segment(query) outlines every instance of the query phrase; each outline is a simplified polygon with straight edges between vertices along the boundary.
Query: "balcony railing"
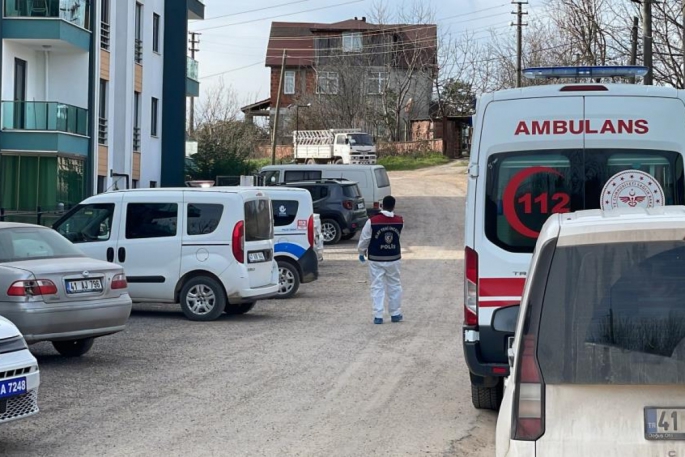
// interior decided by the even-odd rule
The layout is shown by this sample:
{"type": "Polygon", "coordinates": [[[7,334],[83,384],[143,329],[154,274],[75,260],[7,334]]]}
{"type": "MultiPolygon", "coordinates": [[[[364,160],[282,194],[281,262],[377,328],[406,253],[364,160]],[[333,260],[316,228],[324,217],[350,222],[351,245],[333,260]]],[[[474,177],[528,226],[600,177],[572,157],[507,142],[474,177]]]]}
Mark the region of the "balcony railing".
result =
{"type": "Polygon", "coordinates": [[[106,145],[107,143],[108,127],[108,120],[105,118],[100,117],[99,119],[98,128],[98,143],[101,145],[106,145]]]}
{"type": "Polygon", "coordinates": [[[143,47],[142,40],[136,38],[135,43],[135,62],[139,64],[141,64],[143,59],[143,47]]]}
{"type": "Polygon", "coordinates": [[[88,136],[88,110],[74,106],[58,102],[16,101],[2,101],[2,130],[54,131],[88,136]]]}
{"type": "Polygon", "coordinates": [[[101,22],[101,48],[105,50],[109,50],[110,48],[110,26],[109,24],[105,22],[101,22]]]}
{"type": "Polygon", "coordinates": [[[195,60],[190,57],[187,57],[187,78],[197,81],[199,81],[199,65],[198,61],[195,60]]]}
{"type": "Polygon", "coordinates": [[[60,19],[64,20],[85,29],[89,29],[90,5],[90,0],[4,0],[4,16],[10,18],[37,18],[60,19]]]}
{"type": "Polygon", "coordinates": [[[141,141],[141,129],[138,127],[134,127],[133,132],[133,150],[136,151],[140,151],[141,141]]]}

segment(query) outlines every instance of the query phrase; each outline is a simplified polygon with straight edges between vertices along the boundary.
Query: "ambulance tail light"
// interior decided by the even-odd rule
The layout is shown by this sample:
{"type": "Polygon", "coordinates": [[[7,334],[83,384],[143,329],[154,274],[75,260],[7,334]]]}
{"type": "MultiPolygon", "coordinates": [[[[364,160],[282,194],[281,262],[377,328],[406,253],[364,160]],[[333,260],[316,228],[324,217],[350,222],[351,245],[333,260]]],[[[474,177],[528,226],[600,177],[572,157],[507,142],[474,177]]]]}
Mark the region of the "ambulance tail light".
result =
{"type": "Polygon", "coordinates": [[[605,86],[601,85],[585,85],[580,84],[576,85],[563,86],[560,90],[562,92],[577,92],[598,91],[606,91],[610,90],[605,86]]]}
{"type": "Polygon", "coordinates": [[[536,341],[533,335],[527,334],[523,337],[520,349],[522,351],[519,362],[513,412],[514,416],[513,427],[514,440],[537,441],[545,432],[544,416],[544,397],[545,385],[542,378],[537,359],[536,341]]]}
{"type": "Polygon", "coordinates": [[[478,301],[478,254],[472,249],[466,246],[465,251],[465,285],[464,324],[468,326],[477,326],[478,322],[478,309],[477,305],[478,301]]]}

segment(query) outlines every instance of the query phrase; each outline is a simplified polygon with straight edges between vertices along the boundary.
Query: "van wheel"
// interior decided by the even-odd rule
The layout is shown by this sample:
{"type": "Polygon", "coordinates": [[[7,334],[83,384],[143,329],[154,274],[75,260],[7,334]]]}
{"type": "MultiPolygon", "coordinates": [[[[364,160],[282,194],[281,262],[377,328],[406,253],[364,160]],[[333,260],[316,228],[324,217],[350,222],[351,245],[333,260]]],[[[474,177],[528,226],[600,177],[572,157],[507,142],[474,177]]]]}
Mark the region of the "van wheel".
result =
{"type": "Polygon", "coordinates": [[[181,306],[184,314],[189,320],[198,321],[209,321],[217,319],[223,312],[226,307],[226,298],[222,287],[217,281],[212,278],[204,276],[191,278],[183,287],[180,296],[181,306]]]}
{"type": "Polygon", "coordinates": [[[480,409],[486,409],[496,411],[500,410],[500,405],[502,401],[503,391],[503,383],[501,380],[495,387],[487,387],[471,385],[472,402],[475,408],[480,409]]]}
{"type": "Polygon", "coordinates": [[[85,338],[85,339],[58,341],[53,341],[52,344],[55,349],[63,356],[68,357],[79,357],[87,353],[92,347],[94,343],[94,338],[85,338]]]}
{"type": "Polygon", "coordinates": [[[290,298],[296,294],[299,288],[300,284],[299,274],[295,266],[286,261],[280,260],[278,261],[279,273],[279,290],[277,296],[274,298],[281,299],[286,299],[290,298]]]}
{"type": "Polygon", "coordinates": [[[225,313],[229,315],[239,315],[246,314],[254,308],[256,301],[245,303],[238,305],[230,305],[230,304],[226,306],[225,313]]]}
{"type": "Polygon", "coordinates": [[[337,159],[335,159],[334,164],[343,164],[343,159],[339,158],[337,159]]]}
{"type": "Polygon", "coordinates": [[[340,226],[335,220],[331,219],[326,219],[322,221],[321,228],[324,244],[336,244],[340,241],[342,234],[340,226]]]}

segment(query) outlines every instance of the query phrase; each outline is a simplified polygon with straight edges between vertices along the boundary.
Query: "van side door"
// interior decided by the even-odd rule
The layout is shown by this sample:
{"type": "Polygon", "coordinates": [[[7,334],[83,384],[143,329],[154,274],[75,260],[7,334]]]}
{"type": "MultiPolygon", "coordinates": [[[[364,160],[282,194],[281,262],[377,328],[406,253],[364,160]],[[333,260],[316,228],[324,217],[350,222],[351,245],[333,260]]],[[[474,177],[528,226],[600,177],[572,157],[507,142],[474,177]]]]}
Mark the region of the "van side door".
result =
{"type": "Polygon", "coordinates": [[[123,216],[121,220],[119,241],[116,254],[116,261],[124,267],[129,285],[129,292],[134,301],[150,301],[173,302],[175,288],[180,275],[181,252],[184,212],[182,195],[175,193],[151,195],[147,193],[143,195],[130,194],[124,197],[123,216]]]}

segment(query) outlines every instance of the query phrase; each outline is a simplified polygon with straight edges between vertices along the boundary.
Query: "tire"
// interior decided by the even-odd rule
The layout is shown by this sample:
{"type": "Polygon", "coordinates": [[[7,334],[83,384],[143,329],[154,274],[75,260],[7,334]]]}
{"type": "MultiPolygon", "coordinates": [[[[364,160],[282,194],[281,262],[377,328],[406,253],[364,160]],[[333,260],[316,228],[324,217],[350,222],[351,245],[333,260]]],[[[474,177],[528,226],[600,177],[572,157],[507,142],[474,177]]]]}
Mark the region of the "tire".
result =
{"type": "Polygon", "coordinates": [[[340,240],[342,236],[342,232],[339,224],[335,220],[331,219],[324,219],[321,223],[321,228],[324,244],[328,245],[337,244],[340,240]]]}
{"type": "Polygon", "coordinates": [[[204,276],[199,276],[191,279],[185,283],[181,291],[180,296],[181,307],[184,314],[189,320],[196,321],[211,321],[217,319],[225,310],[227,301],[224,290],[220,283],[210,277],[204,276]]]}
{"type": "Polygon", "coordinates": [[[92,347],[94,343],[94,338],[85,338],[85,339],[58,341],[53,341],[52,344],[55,349],[63,356],[68,357],[80,357],[87,353],[92,347]]]}
{"type": "Polygon", "coordinates": [[[342,164],[343,164],[343,159],[339,158],[337,159],[335,159],[333,163],[337,165],[342,164]]]}
{"type": "Polygon", "coordinates": [[[312,165],[317,163],[315,159],[307,159],[305,163],[309,165],[312,165]]]}
{"type": "Polygon", "coordinates": [[[279,274],[279,291],[275,298],[280,299],[288,299],[295,295],[299,289],[300,283],[299,274],[296,267],[292,263],[282,260],[278,260],[279,274]]]}
{"type": "Polygon", "coordinates": [[[231,315],[239,315],[246,314],[254,308],[256,301],[254,302],[245,303],[238,305],[232,306],[231,304],[227,305],[225,310],[226,314],[231,315]]]}
{"type": "Polygon", "coordinates": [[[356,236],[357,232],[345,235],[343,235],[342,234],[341,239],[346,241],[349,240],[353,239],[356,236]]]}
{"type": "Polygon", "coordinates": [[[502,401],[503,391],[503,382],[500,380],[496,386],[492,387],[474,386],[476,385],[471,384],[472,403],[476,409],[484,409],[496,411],[500,410],[500,405],[502,401]]]}

